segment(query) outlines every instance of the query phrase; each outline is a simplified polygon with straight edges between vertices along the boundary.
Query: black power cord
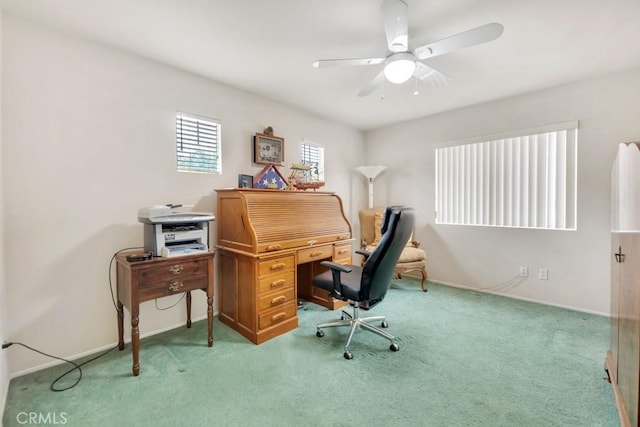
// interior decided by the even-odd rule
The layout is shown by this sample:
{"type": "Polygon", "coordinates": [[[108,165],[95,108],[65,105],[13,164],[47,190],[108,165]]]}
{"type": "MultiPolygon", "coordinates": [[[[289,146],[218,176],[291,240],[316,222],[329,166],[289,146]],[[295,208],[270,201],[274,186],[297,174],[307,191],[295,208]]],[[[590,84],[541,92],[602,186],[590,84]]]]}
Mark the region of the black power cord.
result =
{"type": "MultiPolygon", "coordinates": [[[[81,367],[101,357],[118,348],[117,345],[112,348],[107,350],[88,360],[79,364],[64,358],[49,354],[22,343],[18,342],[4,342],[2,345],[2,349],[6,349],[13,345],[18,345],[42,355],[62,361],[72,365],[73,367],[58,377],[51,383],[50,388],[52,391],[57,392],[68,390],[76,386],[82,378],[83,373],[81,367]],[[56,388],[55,385],[66,376],[77,369],[79,375],[75,382],[69,386],[62,388],[56,388]]],[[[113,287],[111,277],[111,271],[113,262],[119,253],[128,250],[141,249],[141,247],[131,247],[118,250],[112,257],[109,264],[109,285],[113,304],[117,313],[117,308],[113,291],[113,287]]]]}
{"type": "Polygon", "coordinates": [[[79,364],[69,360],[49,354],[19,342],[6,342],[2,344],[2,348],[5,349],[13,345],[18,345],[40,354],[49,357],[71,364],[73,367],[58,377],[51,383],[50,388],[52,391],[57,392],[68,390],[76,386],[82,378],[83,373],[81,367],[103,356],[117,348],[116,346],[84,362],[79,364]],[[79,373],[79,375],[75,382],[69,386],[62,388],[56,388],[55,385],[66,376],[77,369],[79,373]]]}

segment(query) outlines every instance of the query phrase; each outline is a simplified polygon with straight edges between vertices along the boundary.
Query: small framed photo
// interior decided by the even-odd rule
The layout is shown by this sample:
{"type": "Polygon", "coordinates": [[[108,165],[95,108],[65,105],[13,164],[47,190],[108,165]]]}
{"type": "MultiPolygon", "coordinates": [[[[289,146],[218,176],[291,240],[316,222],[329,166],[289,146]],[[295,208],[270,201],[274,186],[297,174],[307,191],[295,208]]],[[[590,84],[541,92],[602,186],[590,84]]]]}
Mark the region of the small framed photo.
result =
{"type": "Polygon", "coordinates": [[[253,176],[249,175],[239,174],[238,177],[238,188],[253,188],[253,176]]]}
{"type": "Polygon", "coordinates": [[[254,162],[258,164],[274,164],[282,166],[284,165],[284,138],[276,137],[275,136],[256,133],[254,140],[254,162]]]}

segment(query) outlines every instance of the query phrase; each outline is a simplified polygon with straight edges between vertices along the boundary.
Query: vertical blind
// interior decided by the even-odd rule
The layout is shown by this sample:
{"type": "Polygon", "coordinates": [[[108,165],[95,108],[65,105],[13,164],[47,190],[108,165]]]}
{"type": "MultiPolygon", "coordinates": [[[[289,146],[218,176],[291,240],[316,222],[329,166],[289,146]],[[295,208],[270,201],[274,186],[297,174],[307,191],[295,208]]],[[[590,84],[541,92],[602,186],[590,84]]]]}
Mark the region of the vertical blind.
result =
{"type": "Polygon", "coordinates": [[[558,125],[559,129],[549,130],[538,133],[441,148],[436,148],[436,223],[571,230],[575,230],[577,226],[577,121],[558,125]]]}
{"type": "Polygon", "coordinates": [[[176,144],[177,166],[177,171],[189,171],[196,172],[217,173],[221,173],[221,164],[220,141],[221,125],[218,120],[201,117],[179,112],[176,116],[176,144]]]}

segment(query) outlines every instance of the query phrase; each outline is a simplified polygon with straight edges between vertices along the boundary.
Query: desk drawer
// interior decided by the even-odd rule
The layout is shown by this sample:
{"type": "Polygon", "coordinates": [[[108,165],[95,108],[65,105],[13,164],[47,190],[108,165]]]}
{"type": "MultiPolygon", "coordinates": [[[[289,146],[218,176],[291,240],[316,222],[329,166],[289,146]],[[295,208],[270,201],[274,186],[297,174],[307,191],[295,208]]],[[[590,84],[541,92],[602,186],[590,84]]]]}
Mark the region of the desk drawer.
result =
{"type": "Polygon", "coordinates": [[[270,310],[270,311],[259,316],[259,329],[265,329],[278,324],[284,321],[295,317],[297,313],[297,307],[295,302],[291,302],[284,305],[274,310],[270,310]]]}
{"type": "Polygon", "coordinates": [[[259,275],[261,276],[278,273],[288,270],[293,270],[295,266],[295,258],[293,254],[280,257],[263,260],[259,260],[259,275]]]}
{"type": "Polygon", "coordinates": [[[295,293],[293,287],[289,287],[278,292],[267,294],[260,297],[259,302],[258,308],[260,312],[291,302],[295,300],[295,293]]]}
{"type": "Polygon", "coordinates": [[[289,287],[293,290],[294,284],[294,271],[287,271],[287,272],[280,274],[276,276],[270,276],[259,280],[259,293],[267,292],[272,291],[278,289],[283,289],[289,287]]]}
{"type": "Polygon", "coordinates": [[[144,268],[139,271],[139,276],[140,287],[145,286],[144,283],[156,282],[164,279],[171,280],[173,279],[178,280],[182,277],[207,274],[208,268],[208,263],[206,259],[182,262],[177,256],[175,262],[170,262],[159,265],[155,265],[150,268],[144,268]]]}
{"type": "Polygon", "coordinates": [[[200,276],[192,276],[184,279],[176,278],[150,283],[140,283],[139,290],[140,299],[144,300],[152,298],[157,298],[161,297],[199,289],[206,289],[208,284],[208,275],[204,275],[200,276]]]}
{"type": "Polygon", "coordinates": [[[351,264],[352,256],[352,247],[351,243],[346,245],[336,245],[334,248],[333,257],[333,261],[337,263],[344,264],[351,264]]]}
{"type": "Polygon", "coordinates": [[[333,256],[333,246],[332,245],[328,246],[321,246],[298,250],[297,254],[298,256],[298,264],[301,264],[318,260],[327,259],[331,259],[333,256]]]}

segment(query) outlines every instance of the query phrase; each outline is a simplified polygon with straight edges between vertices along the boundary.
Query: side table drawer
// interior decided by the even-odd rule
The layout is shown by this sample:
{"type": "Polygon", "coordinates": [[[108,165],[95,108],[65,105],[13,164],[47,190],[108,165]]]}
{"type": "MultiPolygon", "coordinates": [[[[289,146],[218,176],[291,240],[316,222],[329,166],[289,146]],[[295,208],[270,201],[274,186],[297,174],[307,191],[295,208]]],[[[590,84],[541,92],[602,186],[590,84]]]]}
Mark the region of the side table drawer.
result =
{"type": "Polygon", "coordinates": [[[160,265],[156,265],[151,268],[145,268],[140,270],[138,276],[140,284],[154,282],[164,279],[170,280],[174,278],[178,281],[180,277],[186,277],[190,276],[207,274],[208,265],[206,259],[190,261],[180,261],[177,256],[175,262],[167,263],[160,265]]]}
{"type": "Polygon", "coordinates": [[[140,282],[139,291],[141,301],[142,300],[146,300],[190,291],[200,289],[206,289],[208,284],[208,275],[192,277],[182,279],[177,278],[150,283],[146,283],[140,282]]]}
{"type": "Polygon", "coordinates": [[[265,329],[271,326],[273,326],[286,320],[295,317],[297,313],[297,308],[296,304],[292,302],[278,308],[279,309],[272,310],[259,316],[259,329],[265,329]]]}

